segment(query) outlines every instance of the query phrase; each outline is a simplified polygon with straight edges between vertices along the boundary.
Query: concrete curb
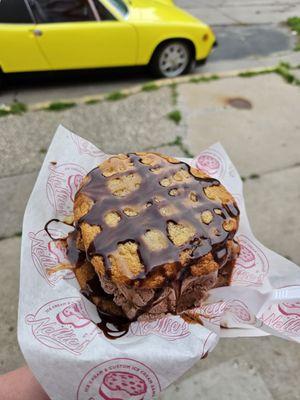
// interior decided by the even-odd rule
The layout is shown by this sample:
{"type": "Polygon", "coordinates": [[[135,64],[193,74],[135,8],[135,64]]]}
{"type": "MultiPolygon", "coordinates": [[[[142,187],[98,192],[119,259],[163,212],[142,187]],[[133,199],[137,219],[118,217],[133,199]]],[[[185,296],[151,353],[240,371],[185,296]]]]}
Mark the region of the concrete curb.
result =
{"type": "MultiPolygon", "coordinates": [[[[276,65],[266,67],[261,67],[249,69],[235,70],[223,72],[215,74],[211,73],[200,73],[191,75],[181,76],[176,78],[168,79],[162,79],[154,80],[148,83],[157,86],[158,88],[165,87],[169,86],[173,84],[178,84],[189,83],[191,79],[195,80],[203,78],[210,78],[216,76],[220,79],[235,77],[242,73],[248,72],[253,73],[257,73],[265,71],[269,71],[272,72],[278,66],[276,65]]],[[[107,98],[112,92],[108,93],[96,95],[77,97],[78,98],[59,99],[54,102],[69,103],[74,103],[77,105],[84,104],[90,101],[101,102],[99,101],[107,100],[107,98]]],[[[120,90],[117,92],[127,97],[132,95],[142,92],[147,84],[138,85],[131,88],[120,90]]],[[[48,101],[46,102],[42,102],[31,104],[29,104],[27,110],[30,111],[39,111],[49,107],[54,101],[48,101]]],[[[298,68],[295,66],[291,66],[291,69],[298,68]]]]}
{"type": "MultiPolygon", "coordinates": [[[[275,72],[278,67],[278,64],[266,67],[260,67],[248,69],[233,70],[219,73],[201,73],[190,75],[182,76],[170,79],[158,79],[126,89],[119,90],[115,92],[113,91],[97,95],[83,96],[71,98],[60,98],[56,100],[41,102],[30,104],[26,104],[26,112],[31,111],[37,111],[46,110],[55,103],[61,106],[61,110],[83,104],[97,102],[117,100],[145,91],[149,91],[169,86],[193,82],[199,80],[199,84],[203,78],[203,83],[208,82],[211,80],[228,78],[232,77],[236,77],[243,73],[256,74],[262,73],[275,72]],[[117,98],[108,98],[114,94],[117,94],[117,98]],[[147,88],[147,86],[153,86],[153,88],[147,88]]],[[[292,70],[300,68],[300,65],[290,65],[287,69],[292,70]]],[[[3,109],[8,108],[8,112],[11,105],[2,104],[3,109]]]]}

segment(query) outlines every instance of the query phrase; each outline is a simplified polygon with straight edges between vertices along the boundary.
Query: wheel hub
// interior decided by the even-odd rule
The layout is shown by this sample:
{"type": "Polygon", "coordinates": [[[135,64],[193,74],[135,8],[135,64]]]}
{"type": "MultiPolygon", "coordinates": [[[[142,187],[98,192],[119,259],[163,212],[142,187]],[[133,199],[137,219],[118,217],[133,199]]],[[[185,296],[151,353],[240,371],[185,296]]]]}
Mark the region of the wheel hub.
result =
{"type": "Polygon", "coordinates": [[[188,64],[189,60],[189,54],[187,49],[185,45],[181,43],[172,43],[164,49],[161,55],[159,63],[160,68],[163,74],[168,77],[174,77],[180,75],[186,68],[188,64]]]}

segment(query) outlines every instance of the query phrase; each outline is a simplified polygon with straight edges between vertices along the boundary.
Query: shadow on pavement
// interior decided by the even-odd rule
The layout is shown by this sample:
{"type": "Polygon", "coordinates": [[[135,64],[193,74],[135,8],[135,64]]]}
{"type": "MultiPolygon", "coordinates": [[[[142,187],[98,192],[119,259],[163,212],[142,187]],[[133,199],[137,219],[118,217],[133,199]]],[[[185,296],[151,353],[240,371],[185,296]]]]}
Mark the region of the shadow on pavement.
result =
{"type": "Polygon", "coordinates": [[[59,87],[72,87],[93,84],[109,85],[134,83],[138,83],[150,80],[152,77],[146,67],[127,67],[125,68],[86,69],[84,70],[71,70],[24,73],[17,73],[4,75],[1,90],[1,95],[8,91],[23,89],[22,91],[46,88],[44,89],[59,87]]]}

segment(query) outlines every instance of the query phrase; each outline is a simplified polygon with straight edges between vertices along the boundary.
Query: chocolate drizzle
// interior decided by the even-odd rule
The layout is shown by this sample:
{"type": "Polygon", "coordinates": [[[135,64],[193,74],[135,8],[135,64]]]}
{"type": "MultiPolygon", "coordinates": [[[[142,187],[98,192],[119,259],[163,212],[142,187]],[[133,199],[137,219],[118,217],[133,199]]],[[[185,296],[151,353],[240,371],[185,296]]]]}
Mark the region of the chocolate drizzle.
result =
{"type": "MultiPolygon", "coordinates": [[[[101,309],[98,305],[97,309],[101,322],[96,324],[108,339],[114,340],[123,336],[127,334],[131,321],[124,315],[115,315],[111,314],[101,309]]],[[[103,290],[101,285],[97,274],[95,274],[93,278],[87,281],[85,289],[82,289],[81,292],[86,298],[92,302],[92,297],[97,296],[103,299],[113,301],[114,296],[107,293],[103,290]]]]}
{"type": "Polygon", "coordinates": [[[56,241],[61,240],[61,238],[54,238],[51,234],[49,230],[49,225],[54,222],[60,223],[61,221],[58,219],[54,218],[50,220],[45,224],[44,229],[50,238],[51,240],[56,241]]]}
{"type": "Polygon", "coordinates": [[[81,289],[81,293],[91,301],[92,296],[98,296],[106,299],[113,300],[113,295],[111,295],[107,293],[103,290],[101,285],[97,274],[95,274],[93,278],[87,281],[85,289],[81,289]]]}
{"type": "Polygon", "coordinates": [[[225,230],[222,225],[225,221],[238,216],[238,210],[234,202],[224,207],[219,202],[209,199],[204,192],[204,188],[221,185],[218,180],[211,178],[201,178],[193,176],[190,170],[190,166],[183,162],[170,163],[160,158],[160,163],[155,165],[155,168],[162,168],[162,173],[150,172],[153,167],[142,163],[141,157],[135,154],[128,154],[134,169],[132,173],[137,173],[141,178],[140,187],[125,197],[113,196],[107,184],[109,179],[118,179],[131,173],[130,171],[116,173],[110,178],[105,177],[98,167],[94,169],[88,174],[89,180],[79,191],[77,195],[82,194],[91,199],[94,203],[90,211],[80,219],[76,229],[80,229],[80,224],[85,222],[93,226],[97,225],[101,227],[101,233],[97,235],[87,251],[87,259],[91,260],[94,255],[101,255],[103,259],[107,276],[110,276],[111,265],[108,257],[117,250],[118,244],[130,241],[138,244],[141,261],[145,267],[135,279],[144,279],[152,269],[170,262],[179,261],[180,254],[183,250],[190,249],[193,262],[211,251],[215,252],[222,247],[234,234],[225,230]],[[151,251],[144,241],[143,236],[148,230],[158,230],[162,232],[169,238],[168,231],[168,222],[187,224],[195,228],[195,238],[181,246],[175,246],[172,241],[168,239],[168,247],[162,251],[151,251]],[[174,182],[168,186],[163,186],[160,182],[164,179],[176,174],[179,171],[187,171],[192,179],[182,182],[174,182]],[[117,212],[121,219],[115,228],[108,227],[105,221],[105,215],[110,212],[117,212]],[[178,211],[172,218],[161,215],[160,208],[172,205],[178,211]],[[200,220],[200,216],[203,211],[210,211],[213,215],[213,222],[206,224],[200,220]],[[127,216],[124,212],[125,207],[133,207],[139,210],[139,214],[135,216],[127,216]],[[196,195],[197,201],[189,206],[184,202],[189,201],[188,197],[192,192],[196,195]],[[177,195],[170,195],[170,189],[177,189],[177,195]],[[215,213],[214,209],[222,209],[221,215],[215,213]]]}
{"type": "Polygon", "coordinates": [[[128,318],[120,316],[117,317],[115,316],[102,311],[98,308],[98,313],[101,319],[101,322],[96,325],[102,330],[102,331],[107,338],[110,339],[114,340],[121,337],[126,335],[128,332],[131,321],[128,318]],[[112,325],[115,329],[110,328],[109,325],[112,325]]]}
{"type": "Polygon", "coordinates": [[[67,252],[68,258],[71,264],[76,267],[80,267],[84,262],[86,258],[85,253],[79,250],[76,246],[76,240],[78,233],[76,229],[71,232],[64,237],[55,237],[50,233],[49,225],[54,222],[70,226],[74,226],[70,224],[55,218],[54,218],[45,223],[44,229],[52,241],[56,242],[60,242],[67,247],[67,252]]]}
{"type": "Polygon", "coordinates": [[[67,255],[69,260],[71,264],[76,266],[76,268],[81,266],[85,261],[86,259],[86,253],[77,248],[76,243],[78,233],[75,228],[75,230],[69,234],[66,240],[67,240],[67,255]]]}

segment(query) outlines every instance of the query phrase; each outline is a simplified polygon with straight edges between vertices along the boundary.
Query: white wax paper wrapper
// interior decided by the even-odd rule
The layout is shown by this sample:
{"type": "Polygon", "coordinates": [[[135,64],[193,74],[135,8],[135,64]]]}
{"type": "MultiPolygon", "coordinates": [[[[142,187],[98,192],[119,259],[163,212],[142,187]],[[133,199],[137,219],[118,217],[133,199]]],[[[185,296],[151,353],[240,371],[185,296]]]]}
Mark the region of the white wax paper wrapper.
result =
{"type": "MultiPolygon", "coordinates": [[[[63,220],[72,214],[74,196],[84,175],[108,156],[90,143],[60,126],[54,137],[27,205],[23,225],[18,332],[20,346],[31,369],[52,400],[74,400],[129,399],[144,400],[157,398],[160,392],[174,381],[215,347],[220,336],[259,336],[270,334],[300,342],[300,269],[296,265],[263,246],[254,237],[247,218],[244,202],[241,179],[222,146],[217,144],[204,151],[194,160],[183,160],[205,171],[222,182],[237,200],[241,213],[240,227],[237,236],[241,246],[241,252],[233,272],[232,285],[212,290],[207,303],[195,311],[201,318],[203,325],[189,324],[179,317],[169,316],[153,322],[133,323],[127,335],[116,340],[107,340],[96,324],[99,320],[95,306],[82,296],[73,273],[69,270],[62,270],[54,274],[49,274],[49,269],[67,262],[66,255],[59,243],[51,240],[44,229],[46,222],[53,218],[63,220]]],[[[50,229],[53,236],[61,234],[59,225],[50,229]]]]}

